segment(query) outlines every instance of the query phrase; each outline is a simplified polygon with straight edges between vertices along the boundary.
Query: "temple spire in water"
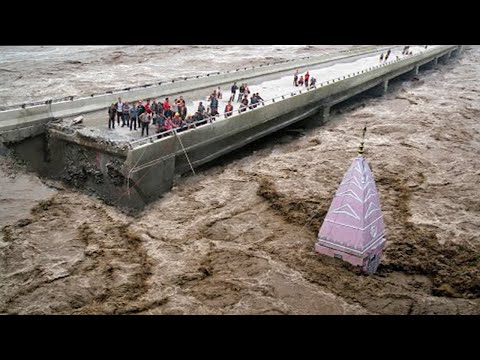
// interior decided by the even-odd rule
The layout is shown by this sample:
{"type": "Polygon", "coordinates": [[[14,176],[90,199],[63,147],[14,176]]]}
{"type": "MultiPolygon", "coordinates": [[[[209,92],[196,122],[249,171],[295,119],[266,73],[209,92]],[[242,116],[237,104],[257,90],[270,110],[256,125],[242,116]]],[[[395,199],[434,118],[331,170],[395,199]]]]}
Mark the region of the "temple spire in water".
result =
{"type": "Polygon", "coordinates": [[[337,190],[331,205],[318,234],[318,239],[314,249],[321,254],[341,259],[361,268],[366,272],[373,273],[377,270],[382,255],[385,242],[384,233],[385,228],[378,194],[375,184],[374,178],[367,160],[363,157],[364,149],[364,143],[367,125],[365,125],[360,146],[358,151],[359,155],[353,161],[337,190]]]}

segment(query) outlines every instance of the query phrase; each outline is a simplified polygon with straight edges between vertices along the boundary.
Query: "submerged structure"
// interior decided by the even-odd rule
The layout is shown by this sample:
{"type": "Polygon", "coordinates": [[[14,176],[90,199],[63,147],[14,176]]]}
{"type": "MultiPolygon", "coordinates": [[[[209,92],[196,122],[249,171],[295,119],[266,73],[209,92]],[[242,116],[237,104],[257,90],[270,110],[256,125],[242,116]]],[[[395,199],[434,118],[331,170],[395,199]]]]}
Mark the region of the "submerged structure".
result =
{"type": "Polygon", "coordinates": [[[359,153],[346,173],[337,191],[319,232],[315,249],[318,253],[341,259],[356,266],[360,266],[366,273],[375,273],[380,262],[385,242],[384,233],[385,228],[379,198],[372,173],[367,160],[363,157],[363,141],[359,153]]]}

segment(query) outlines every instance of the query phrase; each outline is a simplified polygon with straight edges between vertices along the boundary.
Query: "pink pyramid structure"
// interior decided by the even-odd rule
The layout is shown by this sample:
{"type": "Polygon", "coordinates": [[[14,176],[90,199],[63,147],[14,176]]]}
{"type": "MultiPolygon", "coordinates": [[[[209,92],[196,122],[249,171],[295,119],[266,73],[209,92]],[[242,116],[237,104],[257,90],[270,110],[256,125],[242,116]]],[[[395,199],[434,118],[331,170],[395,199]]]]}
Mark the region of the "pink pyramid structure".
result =
{"type": "MultiPolygon", "coordinates": [[[[343,179],[337,191],[319,232],[315,249],[318,253],[341,259],[361,268],[368,273],[375,273],[380,262],[385,242],[384,233],[385,228],[379,198],[372,173],[367,160],[360,154],[353,162],[343,179]]],[[[363,144],[359,153],[363,153],[363,144]]]]}

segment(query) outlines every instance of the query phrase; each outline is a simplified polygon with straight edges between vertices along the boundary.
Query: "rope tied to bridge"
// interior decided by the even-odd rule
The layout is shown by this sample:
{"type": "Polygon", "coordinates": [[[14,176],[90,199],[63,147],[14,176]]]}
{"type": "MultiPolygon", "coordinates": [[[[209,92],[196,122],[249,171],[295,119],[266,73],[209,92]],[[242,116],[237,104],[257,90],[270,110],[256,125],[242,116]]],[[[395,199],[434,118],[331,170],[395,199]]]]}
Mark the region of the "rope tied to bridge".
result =
{"type": "Polygon", "coordinates": [[[193,167],[191,163],[187,152],[185,148],[184,147],[183,143],[178,135],[177,131],[175,129],[174,134],[175,132],[175,136],[178,140],[180,144],[188,162],[193,174],[196,175],[196,174],[193,167]]]}

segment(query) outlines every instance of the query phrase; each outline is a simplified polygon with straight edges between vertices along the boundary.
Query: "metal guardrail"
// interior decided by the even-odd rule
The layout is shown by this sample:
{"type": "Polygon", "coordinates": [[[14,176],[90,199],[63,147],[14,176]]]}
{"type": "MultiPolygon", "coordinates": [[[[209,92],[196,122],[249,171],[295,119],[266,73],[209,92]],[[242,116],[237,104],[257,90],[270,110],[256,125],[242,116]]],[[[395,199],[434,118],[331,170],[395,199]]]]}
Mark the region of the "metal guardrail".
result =
{"type": "MultiPolygon", "coordinates": [[[[381,63],[381,64],[336,78],[322,82],[313,86],[309,86],[305,91],[309,91],[339,82],[366,73],[373,71],[382,67],[406,60],[432,50],[433,49],[427,49],[419,52],[413,55],[407,55],[402,58],[394,59],[390,61],[381,63]]],[[[275,102],[284,100],[288,97],[293,97],[302,94],[302,89],[297,92],[292,92],[269,99],[261,101],[254,109],[250,108],[250,105],[245,108],[238,109],[230,112],[219,114],[213,117],[212,121],[199,126],[196,126],[192,129],[183,130],[184,131],[193,131],[198,127],[225,120],[230,117],[243,112],[252,111],[256,110],[260,105],[265,106],[269,104],[274,104],[275,102]],[[227,117],[224,115],[230,115],[227,117]]],[[[177,130],[175,128],[167,131],[129,142],[129,146],[131,149],[135,149],[137,144],[140,146],[161,141],[167,138],[162,135],[174,134],[172,133],[177,130]]]]}
{"type": "MultiPolygon", "coordinates": [[[[195,79],[217,75],[221,75],[223,72],[213,72],[207,74],[188,77],[184,77],[167,80],[163,80],[148,84],[131,86],[125,88],[109,90],[101,93],[94,93],[89,96],[81,95],[68,96],[60,98],[41,100],[33,102],[29,102],[4,106],[0,106],[0,111],[5,111],[17,109],[23,109],[38,106],[70,101],[87,99],[98,96],[102,96],[110,94],[121,94],[133,90],[139,90],[145,88],[162,85],[163,84],[173,83],[176,81],[185,81],[189,79],[195,79]]],[[[366,51],[375,50],[376,46],[371,46],[373,47],[342,50],[337,52],[327,53],[318,56],[318,58],[326,57],[333,55],[352,53],[362,53],[366,51]]],[[[276,65],[294,61],[310,59],[312,57],[309,56],[305,57],[274,62],[260,65],[259,67],[276,65]]],[[[257,68],[256,66],[252,66],[234,70],[237,72],[249,70],[257,68]]],[[[230,70],[223,73],[228,73],[233,72],[233,70],[230,70]]]]}

